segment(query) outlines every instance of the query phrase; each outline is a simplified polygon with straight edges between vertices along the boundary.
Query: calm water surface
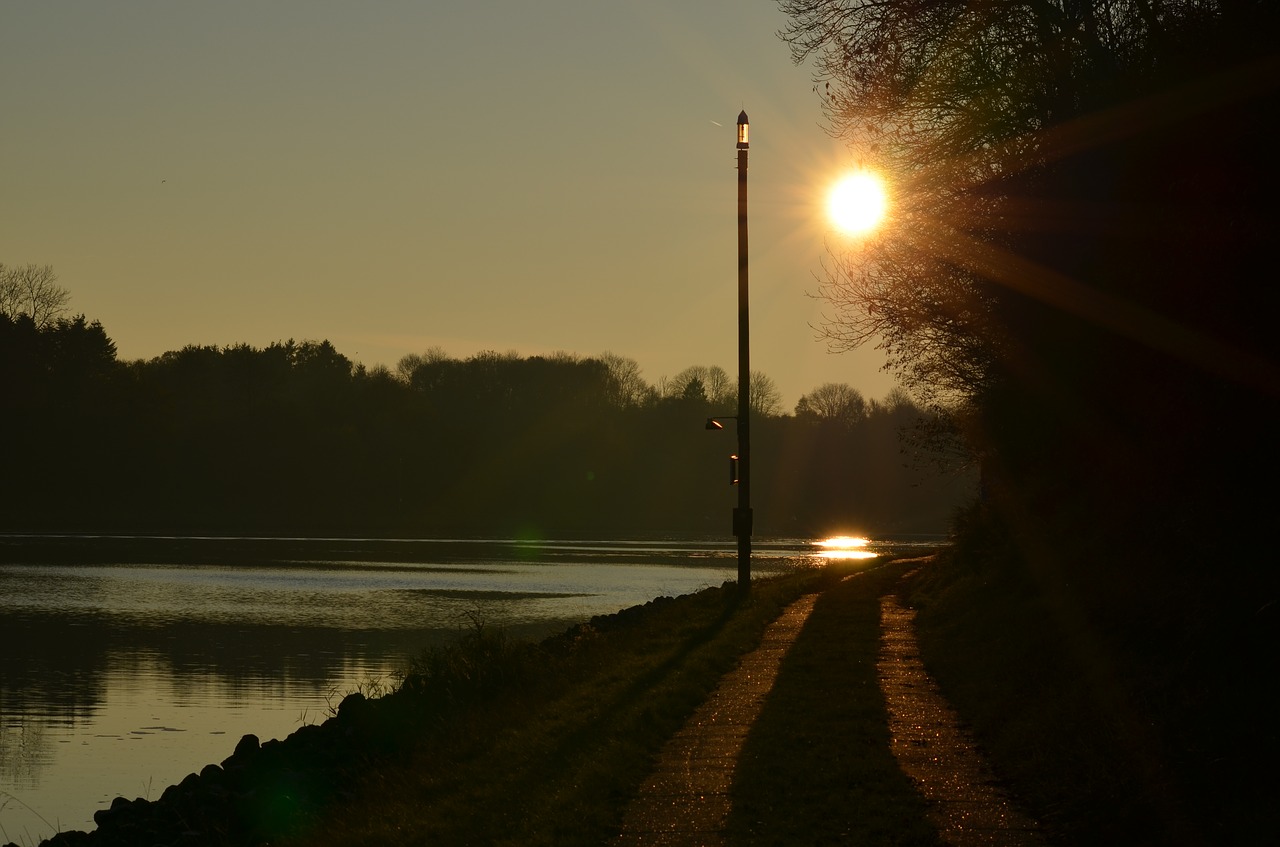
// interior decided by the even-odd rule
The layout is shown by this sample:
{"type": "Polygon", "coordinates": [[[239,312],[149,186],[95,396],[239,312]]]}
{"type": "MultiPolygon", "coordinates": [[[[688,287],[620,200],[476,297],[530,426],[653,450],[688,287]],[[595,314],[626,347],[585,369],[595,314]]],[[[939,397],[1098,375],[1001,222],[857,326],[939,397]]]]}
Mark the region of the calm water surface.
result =
{"type": "MultiPolygon", "coordinates": [[[[412,656],[432,644],[455,638],[476,617],[530,639],[664,595],[677,596],[736,579],[736,554],[730,541],[549,541],[250,539],[2,536],[0,540],[0,842],[35,843],[61,829],[93,829],[92,814],[117,796],[157,798],[165,788],[205,765],[228,758],[242,734],[281,739],[303,724],[322,721],[345,693],[391,683],[412,656]]],[[[752,573],[762,575],[822,565],[823,549],[805,540],[757,541],[752,573]]]]}

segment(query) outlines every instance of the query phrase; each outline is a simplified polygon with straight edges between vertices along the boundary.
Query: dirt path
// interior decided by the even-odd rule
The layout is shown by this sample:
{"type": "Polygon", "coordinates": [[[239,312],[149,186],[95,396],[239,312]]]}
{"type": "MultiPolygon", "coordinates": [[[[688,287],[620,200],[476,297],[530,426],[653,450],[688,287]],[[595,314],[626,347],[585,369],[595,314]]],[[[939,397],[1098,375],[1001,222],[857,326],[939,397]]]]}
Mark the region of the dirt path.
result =
{"type": "MultiPolygon", "coordinates": [[[[617,847],[731,844],[732,789],[749,734],[772,696],[771,707],[786,712],[781,725],[775,718],[766,732],[780,734],[765,765],[787,773],[769,809],[753,808],[751,819],[788,814],[786,787],[815,782],[848,779],[850,774],[875,772],[832,769],[831,758],[856,759],[869,755],[867,740],[876,737],[886,763],[878,773],[892,774],[903,788],[884,787],[882,797],[900,790],[912,794],[907,778],[923,800],[913,801],[913,831],[895,830],[890,819],[880,833],[886,843],[929,841],[931,828],[941,842],[958,847],[1036,845],[1043,843],[1033,822],[1020,815],[1003,795],[970,738],[925,671],[917,649],[913,627],[914,611],[902,605],[892,592],[895,578],[869,580],[864,589],[846,585],[795,601],[767,630],[759,648],[748,654],[664,748],[653,773],[626,811],[622,834],[612,843],[617,847]],[[842,685],[855,684],[843,668],[864,667],[865,685],[878,685],[888,717],[887,743],[882,710],[878,719],[860,713],[807,714],[804,702],[774,690],[778,674],[812,615],[822,634],[806,633],[804,656],[794,660],[810,667],[804,685],[830,688],[826,700],[840,700],[842,685]],[[844,623],[851,614],[866,622],[865,633],[856,635],[844,623]],[[805,736],[806,729],[822,733],[817,744],[805,736]],[[861,639],[866,647],[850,646],[861,639]]],[[[768,841],[787,829],[763,819],[759,833],[753,824],[751,833],[768,841]]],[[[867,798],[876,796],[877,787],[863,785],[852,788],[867,798]]],[[[788,837],[778,843],[799,843],[788,837]]]]}
{"type": "Polygon", "coordinates": [[[921,660],[914,631],[915,611],[901,604],[898,597],[888,593],[880,598],[881,648],[877,671],[889,716],[891,748],[903,772],[909,776],[929,804],[930,816],[944,842],[959,847],[986,845],[1018,847],[1044,844],[1035,823],[1014,809],[958,717],[929,676],[921,660]]]}
{"type": "Polygon", "coordinates": [[[729,794],[742,745],[772,688],[781,663],[810,614],[818,595],[812,594],[793,602],[765,631],[760,646],[745,657],[662,750],[657,766],[625,813],[622,835],[613,843],[619,847],[692,845],[724,845],[724,827],[731,807],[729,794]]]}

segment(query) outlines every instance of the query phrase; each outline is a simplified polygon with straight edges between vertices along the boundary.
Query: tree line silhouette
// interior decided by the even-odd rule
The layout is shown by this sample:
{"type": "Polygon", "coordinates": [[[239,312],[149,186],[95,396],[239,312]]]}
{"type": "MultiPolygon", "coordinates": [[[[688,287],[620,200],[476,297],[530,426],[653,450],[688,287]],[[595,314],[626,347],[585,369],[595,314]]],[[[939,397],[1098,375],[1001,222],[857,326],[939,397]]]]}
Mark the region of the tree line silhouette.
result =
{"type": "MultiPolygon", "coordinates": [[[[459,360],[436,350],[404,357],[395,371],[356,365],[327,341],[279,342],[266,346],[190,346],[147,360],[121,361],[101,322],[60,316],[38,325],[29,315],[0,314],[1,436],[9,447],[0,506],[4,530],[409,536],[688,533],[728,534],[733,497],[727,469],[734,436],[704,431],[704,418],[732,410],[720,368],[694,367],[653,387],[644,382],[635,361],[614,354],[529,356],[484,352],[459,360]]],[[[855,527],[882,533],[944,530],[950,513],[971,489],[972,477],[914,465],[900,436],[929,418],[900,393],[869,402],[848,386],[822,386],[811,398],[845,397],[845,404],[802,399],[796,415],[777,414],[777,393],[766,377],[753,378],[756,495],[760,534],[808,533],[855,527]]]]}

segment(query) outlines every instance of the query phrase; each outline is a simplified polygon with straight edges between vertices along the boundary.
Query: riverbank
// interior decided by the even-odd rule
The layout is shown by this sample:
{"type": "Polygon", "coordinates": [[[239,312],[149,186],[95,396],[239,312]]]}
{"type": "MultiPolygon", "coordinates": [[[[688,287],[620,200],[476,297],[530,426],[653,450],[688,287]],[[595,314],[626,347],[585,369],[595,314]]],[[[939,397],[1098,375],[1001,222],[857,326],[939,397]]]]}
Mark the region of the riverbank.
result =
{"type": "MultiPolygon", "coordinates": [[[[1080,606],[1074,619],[1058,594],[1004,572],[998,560],[945,555],[904,582],[907,562],[834,564],[823,570],[759,581],[745,600],[732,584],[603,616],[533,646],[478,625],[462,642],[424,654],[400,692],[378,699],[349,696],[330,720],[268,745],[245,738],[230,758],[166,791],[158,803],[116,801],[93,834],[64,833],[49,845],[182,844],[323,846],[436,843],[597,845],[609,842],[659,750],[786,605],[806,592],[822,592],[740,753],[726,831],[730,844],[936,844],[926,807],[890,753],[888,721],[874,666],[880,645],[879,598],[890,589],[918,610],[917,630],[926,665],[977,737],[1015,802],[1044,826],[1051,843],[1203,844],[1260,842],[1272,823],[1274,778],[1232,742],[1252,732],[1260,750],[1274,748],[1274,735],[1259,735],[1263,700],[1237,703],[1240,726],[1213,725],[1188,734],[1187,716],[1224,717],[1203,702],[1156,701],[1174,685],[1190,697],[1206,681],[1201,668],[1183,680],[1174,673],[1184,643],[1148,638],[1140,652],[1119,637],[1158,624],[1166,605],[1137,611],[1122,629],[1080,606]],[[1208,761],[1221,784],[1204,791],[1207,777],[1195,769],[1208,761]],[[864,575],[840,583],[854,569],[864,575]],[[1149,666],[1137,674],[1137,656],[1149,666]]],[[[1229,691],[1241,698],[1259,693],[1260,667],[1229,691]]],[[[1223,659],[1221,638],[1204,646],[1223,659]]]]}
{"type": "Polygon", "coordinates": [[[665,739],[788,601],[829,577],[822,571],[763,581],[745,601],[731,585],[675,599],[665,598],[599,618],[534,646],[479,625],[461,642],[424,653],[399,691],[376,700],[350,695],[324,724],[302,728],[281,743],[243,739],[233,756],[166,790],[157,802],[119,800],[97,816],[98,828],[90,833],[62,833],[48,844],[273,844],[288,836],[303,844],[325,832],[339,843],[353,843],[352,822],[375,819],[401,829],[407,824],[436,833],[490,833],[481,839],[496,843],[508,828],[521,843],[592,843],[611,826],[611,809],[643,775],[651,750],[665,739]],[[432,797],[425,809],[422,792],[432,797]]]}
{"type": "MultiPolygon", "coordinates": [[[[94,811],[107,807],[117,794],[150,799],[204,764],[226,759],[241,734],[280,739],[335,706],[343,694],[374,681],[393,680],[422,649],[456,640],[474,615],[520,639],[540,639],[592,618],[665,596],[688,595],[736,576],[736,553],[720,539],[602,539],[583,541],[162,538],[116,538],[95,546],[91,538],[0,539],[0,686],[5,731],[0,736],[0,840],[35,844],[62,829],[92,829],[94,811]]],[[[756,578],[819,566],[825,549],[803,539],[762,539],[752,547],[756,578]]],[[[922,542],[874,542],[874,551],[919,550],[922,542]]]]}

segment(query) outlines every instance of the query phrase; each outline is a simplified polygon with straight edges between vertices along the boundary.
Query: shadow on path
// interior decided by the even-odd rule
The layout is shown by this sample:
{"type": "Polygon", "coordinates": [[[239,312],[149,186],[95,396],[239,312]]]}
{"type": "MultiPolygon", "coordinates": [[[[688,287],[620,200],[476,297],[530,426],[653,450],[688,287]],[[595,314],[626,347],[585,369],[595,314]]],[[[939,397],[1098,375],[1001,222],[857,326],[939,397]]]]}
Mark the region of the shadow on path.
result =
{"type": "Polygon", "coordinates": [[[645,782],[623,816],[623,833],[614,843],[620,847],[647,845],[724,845],[723,829],[731,806],[729,791],[743,744],[773,686],[780,665],[809,616],[818,595],[809,594],[791,603],[763,634],[760,646],[742,658],[737,668],[724,676],[717,688],[663,748],[653,773],[645,782]]]}
{"type": "Polygon", "coordinates": [[[767,631],[760,648],[747,655],[665,748],[653,773],[629,808],[616,847],[683,845],[978,845],[1034,845],[1040,843],[1034,825],[1012,808],[920,663],[912,628],[913,612],[899,604],[892,592],[904,573],[921,562],[889,562],[844,578],[821,593],[796,600],[767,631]]]}
{"type": "Polygon", "coordinates": [[[744,747],[732,795],[734,804],[729,820],[730,845],[892,844],[897,845],[938,845],[937,833],[927,818],[927,806],[892,756],[885,704],[879,688],[876,663],[879,649],[879,600],[909,567],[890,562],[847,577],[822,593],[809,620],[788,655],[762,713],[744,747]]]}

